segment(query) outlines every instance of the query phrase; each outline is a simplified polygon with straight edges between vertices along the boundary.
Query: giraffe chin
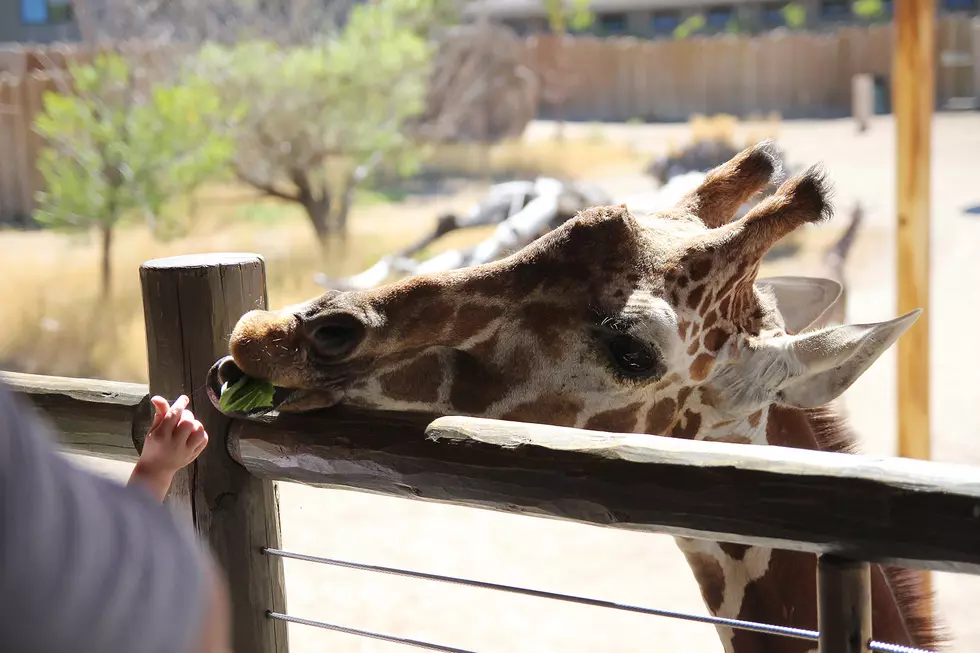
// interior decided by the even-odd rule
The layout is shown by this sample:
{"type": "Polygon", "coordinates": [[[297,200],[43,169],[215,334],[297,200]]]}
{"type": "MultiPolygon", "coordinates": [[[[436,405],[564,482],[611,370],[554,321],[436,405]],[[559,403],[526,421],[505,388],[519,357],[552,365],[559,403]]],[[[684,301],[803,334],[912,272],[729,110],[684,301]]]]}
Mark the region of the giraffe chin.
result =
{"type": "Polygon", "coordinates": [[[316,390],[292,389],[276,387],[273,409],[280,413],[303,413],[331,408],[339,404],[343,398],[343,393],[340,389],[332,390],[316,390]]]}

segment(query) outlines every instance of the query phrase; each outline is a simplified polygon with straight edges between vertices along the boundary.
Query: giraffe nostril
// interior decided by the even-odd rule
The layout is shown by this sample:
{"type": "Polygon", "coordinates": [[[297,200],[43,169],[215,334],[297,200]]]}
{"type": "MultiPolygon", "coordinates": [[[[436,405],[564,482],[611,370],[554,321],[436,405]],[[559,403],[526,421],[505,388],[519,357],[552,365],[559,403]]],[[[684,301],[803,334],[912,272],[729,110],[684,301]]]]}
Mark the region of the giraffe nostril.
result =
{"type": "Polygon", "coordinates": [[[309,337],[319,354],[333,358],[338,358],[348,355],[359,345],[366,335],[366,329],[363,323],[355,317],[347,313],[335,313],[312,321],[307,327],[309,337]]]}

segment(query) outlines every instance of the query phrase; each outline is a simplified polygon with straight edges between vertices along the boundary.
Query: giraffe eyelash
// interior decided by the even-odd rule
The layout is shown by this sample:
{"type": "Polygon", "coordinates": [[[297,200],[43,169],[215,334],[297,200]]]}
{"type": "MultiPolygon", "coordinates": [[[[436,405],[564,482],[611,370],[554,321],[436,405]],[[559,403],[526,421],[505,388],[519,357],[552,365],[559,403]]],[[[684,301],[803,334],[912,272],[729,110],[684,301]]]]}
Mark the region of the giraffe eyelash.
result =
{"type": "Polygon", "coordinates": [[[628,333],[634,329],[638,324],[638,320],[625,318],[619,316],[615,317],[606,315],[600,317],[596,325],[599,328],[617,333],[628,333]]]}

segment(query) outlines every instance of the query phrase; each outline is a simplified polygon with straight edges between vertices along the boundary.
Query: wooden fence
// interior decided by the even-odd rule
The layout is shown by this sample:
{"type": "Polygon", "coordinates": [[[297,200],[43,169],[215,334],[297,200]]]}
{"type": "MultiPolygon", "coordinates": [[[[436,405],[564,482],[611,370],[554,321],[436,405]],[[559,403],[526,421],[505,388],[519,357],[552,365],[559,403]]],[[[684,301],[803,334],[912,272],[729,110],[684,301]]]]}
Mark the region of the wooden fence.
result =
{"type": "MultiPolygon", "coordinates": [[[[719,36],[676,41],[648,41],[631,38],[570,37],[563,42],[551,36],[531,37],[525,41],[527,63],[542,75],[547,89],[565,88],[564,117],[576,120],[624,121],[636,118],[651,121],[685,120],[693,114],[725,113],[743,117],[774,112],[786,117],[830,117],[847,115],[851,109],[851,83],[855,74],[869,73],[884,81],[878,95],[889,104],[893,31],[890,24],[866,27],[845,27],[831,33],[773,32],[758,36],[719,36]]],[[[45,91],[57,89],[56,77],[67,61],[86,58],[87,53],[75,46],[60,44],[51,47],[0,47],[0,223],[22,220],[34,210],[34,194],[44,186],[34,164],[42,141],[31,129],[45,91]]],[[[937,56],[937,103],[940,107],[955,98],[974,98],[980,106],[980,20],[954,15],[937,20],[937,51],[951,62],[946,67],[937,56]]],[[[556,107],[546,91],[539,107],[539,117],[555,117],[556,107]]],[[[134,45],[148,61],[161,53],[134,45]]]]}
{"type": "Polygon", "coordinates": [[[191,408],[211,434],[211,447],[176,481],[169,497],[186,511],[227,572],[232,597],[234,646],[239,653],[286,652],[285,593],[281,557],[267,552],[281,549],[277,499],[272,482],[282,480],[595,524],[820,554],[820,651],[866,651],[870,636],[870,562],[980,575],[980,486],[977,468],[906,459],[886,459],[774,447],[688,441],[654,436],[623,435],[492,420],[336,409],[318,417],[284,415],[274,419],[230,419],[217,410],[207,388],[208,371],[227,351],[229,331],[245,311],[266,306],[265,267],[259,256],[228,254],[171,258],[147,262],[141,268],[150,375],[149,385],[2,373],[0,379],[45,411],[73,449],[112,459],[134,460],[150,421],[149,393],[191,396],[191,408]]]}
{"type": "MultiPolygon", "coordinates": [[[[849,115],[851,108],[851,84],[855,74],[871,74],[884,82],[881,93],[886,103],[890,95],[889,82],[892,73],[893,29],[891,24],[862,27],[845,27],[826,33],[776,31],[752,37],[728,36],[654,41],[629,38],[602,39],[591,37],[566,39],[566,46],[554,36],[532,37],[527,42],[530,66],[541,71],[570,71],[570,86],[564,108],[565,118],[577,120],[625,121],[636,118],[648,121],[683,121],[693,114],[730,114],[742,117],[773,112],[789,118],[823,118],[849,115]]],[[[963,53],[972,65],[946,57],[950,65],[944,66],[937,55],[937,105],[943,107],[950,99],[968,97],[980,102],[980,19],[948,15],[937,19],[937,53],[963,53]]],[[[554,103],[542,104],[540,115],[551,118],[555,113],[554,103]]],[[[562,83],[562,76],[557,75],[553,83],[562,83]]]]}

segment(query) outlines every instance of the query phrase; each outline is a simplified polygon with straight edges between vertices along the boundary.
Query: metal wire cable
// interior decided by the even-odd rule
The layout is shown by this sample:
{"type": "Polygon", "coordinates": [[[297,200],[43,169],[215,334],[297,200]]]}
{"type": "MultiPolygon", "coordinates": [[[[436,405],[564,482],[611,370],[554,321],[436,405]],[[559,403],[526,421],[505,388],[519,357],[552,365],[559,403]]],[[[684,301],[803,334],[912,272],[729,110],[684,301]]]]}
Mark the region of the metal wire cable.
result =
{"type": "MultiPolygon", "coordinates": [[[[351,562],[270,548],[262,548],[265,554],[346,568],[494,590],[548,599],[664,617],[723,626],[732,628],[813,641],[819,641],[819,631],[808,630],[749,621],[686,613],[563,594],[541,590],[532,589],[389,567],[351,562]]],[[[872,641],[869,649],[883,653],[936,653],[928,650],[872,641]]]]}
{"type": "Polygon", "coordinates": [[[341,626],[320,621],[293,616],[268,610],[267,615],[271,618],[320,628],[360,636],[432,650],[448,653],[475,653],[472,651],[434,644],[421,641],[403,638],[341,626]]]}

